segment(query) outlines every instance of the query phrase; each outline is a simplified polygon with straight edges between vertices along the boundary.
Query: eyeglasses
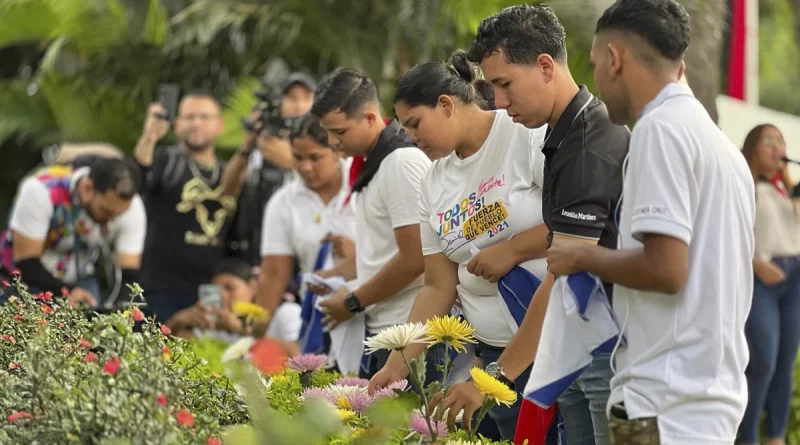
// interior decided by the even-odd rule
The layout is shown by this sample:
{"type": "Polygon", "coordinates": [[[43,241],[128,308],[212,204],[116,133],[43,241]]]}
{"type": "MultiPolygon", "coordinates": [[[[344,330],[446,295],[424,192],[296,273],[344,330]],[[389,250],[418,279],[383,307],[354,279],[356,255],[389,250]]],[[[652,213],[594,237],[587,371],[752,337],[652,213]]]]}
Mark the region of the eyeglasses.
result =
{"type": "Polygon", "coordinates": [[[197,119],[201,121],[209,121],[218,118],[219,114],[197,113],[192,113],[188,114],[178,115],[178,119],[190,121],[197,119]]]}

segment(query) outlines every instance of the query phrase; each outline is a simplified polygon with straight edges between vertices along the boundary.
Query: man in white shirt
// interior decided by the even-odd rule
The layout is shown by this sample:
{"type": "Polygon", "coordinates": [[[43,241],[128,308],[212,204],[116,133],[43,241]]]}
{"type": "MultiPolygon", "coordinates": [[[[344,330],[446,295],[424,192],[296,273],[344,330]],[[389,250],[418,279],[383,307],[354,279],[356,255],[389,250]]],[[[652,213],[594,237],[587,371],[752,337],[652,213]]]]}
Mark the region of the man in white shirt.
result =
{"type": "Polygon", "coordinates": [[[48,291],[58,296],[67,289],[70,300],[95,304],[99,298],[93,266],[104,246],[112,247],[116,254],[118,265],[122,270],[124,283],[137,283],[146,229],[146,216],[143,204],[136,192],[138,188],[138,172],[124,159],[98,159],[89,167],[75,169],[69,166],[54,165],[41,168],[21,182],[11,215],[9,229],[3,241],[3,267],[20,270],[24,282],[38,291],[48,291]]]}
{"type": "MultiPolygon", "coordinates": [[[[396,121],[385,122],[381,116],[377,90],[372,80],[364,74],[352,69],[337,69],[326,77],[318,87],[311,113],[319,117],[323,128],[327,129],[330,146],[348,156],[366,156],[365,162],[352,187],[352,198],[356,200],[356,272],[360,285],[354,292],[342,291],[321,303],[321,311],[326,314],[324,321],[329,330],[352,317],[354,313],[364,311],[368,332],[373,335],[392,325],[405,323],[416,295],[423,284],[422,274],[424,267],[420,237],[418,208],[421,178],[431,163],[427,156],[414,145],[396,121]]],[[[370,356],[370,363],[364,375],[369,377],[383,367],[390,351],[378,351],[370,356]]],[[[438,359],[429,355],[429,369],[435,370],[438,359]]],[[[433,356],[441,351],[433,350],[433,356]]]]}
{"type": "Polygon", "coordinates": [[[684,72],[683,57],[690,40],[689,15],[675,0],[619,0],[599,18],[592,54],[596,84],[614,123],[636,123],[632,135],[621,206],[619,251],[568,241],[555,241],[548,254],[549,271],[559,276],[585,270],[615,284],[614,306],[625,331],[628,346],[620,347],[608,406],[612,443],[646,445],[655,444],[732,445],[748,399],[744,371],[749,359],[744,330],[753,288],[754,222],[755,204],[753,180],[743,157],[733,143],[720,131],[688,87],[678,83],[684,72]]]}

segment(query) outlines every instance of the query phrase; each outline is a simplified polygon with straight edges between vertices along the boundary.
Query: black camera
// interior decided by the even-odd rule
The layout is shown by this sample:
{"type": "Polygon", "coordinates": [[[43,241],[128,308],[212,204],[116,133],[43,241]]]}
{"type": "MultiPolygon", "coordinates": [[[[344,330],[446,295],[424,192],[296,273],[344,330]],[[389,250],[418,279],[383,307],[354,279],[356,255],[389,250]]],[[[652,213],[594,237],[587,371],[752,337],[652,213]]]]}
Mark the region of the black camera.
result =
{"type": "Polygon", "coordinates": [[[246,130],[251,131],[255,131],[260,126],[260,131],[264,134],[281,137],[287,137],[289,132],[297,118],[286,118],[281,116],[281,105],[283,93],[282,88],[269,82],[262,78],[263,90],[255,91],[254,94],[259,100],[256,109],[261,111],[259,121],[260,125],[253,121],[248,118],[243,119],[243,125],[246,130]]]}

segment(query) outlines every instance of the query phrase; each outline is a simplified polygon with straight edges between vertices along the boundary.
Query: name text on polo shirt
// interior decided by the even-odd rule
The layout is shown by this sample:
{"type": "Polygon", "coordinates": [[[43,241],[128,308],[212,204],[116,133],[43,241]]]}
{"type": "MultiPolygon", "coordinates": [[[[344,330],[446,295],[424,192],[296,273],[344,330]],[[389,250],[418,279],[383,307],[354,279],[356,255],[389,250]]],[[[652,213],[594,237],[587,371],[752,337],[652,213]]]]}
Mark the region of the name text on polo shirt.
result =
{"type": "Polygon", "coordinates": [[[573,219],[591,221],[597,221],[597,216],[595,215],[579,212],[568,211],[562,208],[562,216],[564,216],[573,219]]]}

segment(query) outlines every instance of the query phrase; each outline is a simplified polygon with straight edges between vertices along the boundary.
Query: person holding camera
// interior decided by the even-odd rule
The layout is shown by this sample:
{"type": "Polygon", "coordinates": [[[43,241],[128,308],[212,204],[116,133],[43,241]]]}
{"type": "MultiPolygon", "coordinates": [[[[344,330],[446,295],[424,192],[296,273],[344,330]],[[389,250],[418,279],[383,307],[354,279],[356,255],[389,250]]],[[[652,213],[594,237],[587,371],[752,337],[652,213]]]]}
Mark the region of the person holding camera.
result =
{"type": "Polygon", "coordinates": [[[241,150],[231,161],[229,173],[222,180],[227,193],[239,197],[239,211],[236,216],[229,242],[229,255],[245,259],[255,267],[261,262],[258,247],[261,243],[260,229],[263,221],[263,210],[271,196],[284,184],[294,166],[289,137],[290,130],[294,123],[311,108],[316,86],[314,79],[304,73],[299,72],[291,74],[280,87],[269,87],[266,93],[256,93],[261,102],[244,122],[245,134],[241,150]]]}
{"type": "Polygon", "coordinates": [[[225,242],[237,204],[235,197],[225,193],[222,186],[223,162],[215,155],[215,143],[224,128],[220,105],[214,97],[205,93],[190,93],[180,100],[174,122],[174,131],[178,141],[177,146],[156,150],[155,145],[169,132],[170,122],[165,106],[157,103],[150,106],[144,128],[133,155],[144,179],[140,190],[147,208],[148,224],[141,275],[141,284],[145,292],[148,312],[162,322],[168,319],[175,313],[197,303],[199,286],[210,279],[214,267],[225,255],[225,242]]]}

